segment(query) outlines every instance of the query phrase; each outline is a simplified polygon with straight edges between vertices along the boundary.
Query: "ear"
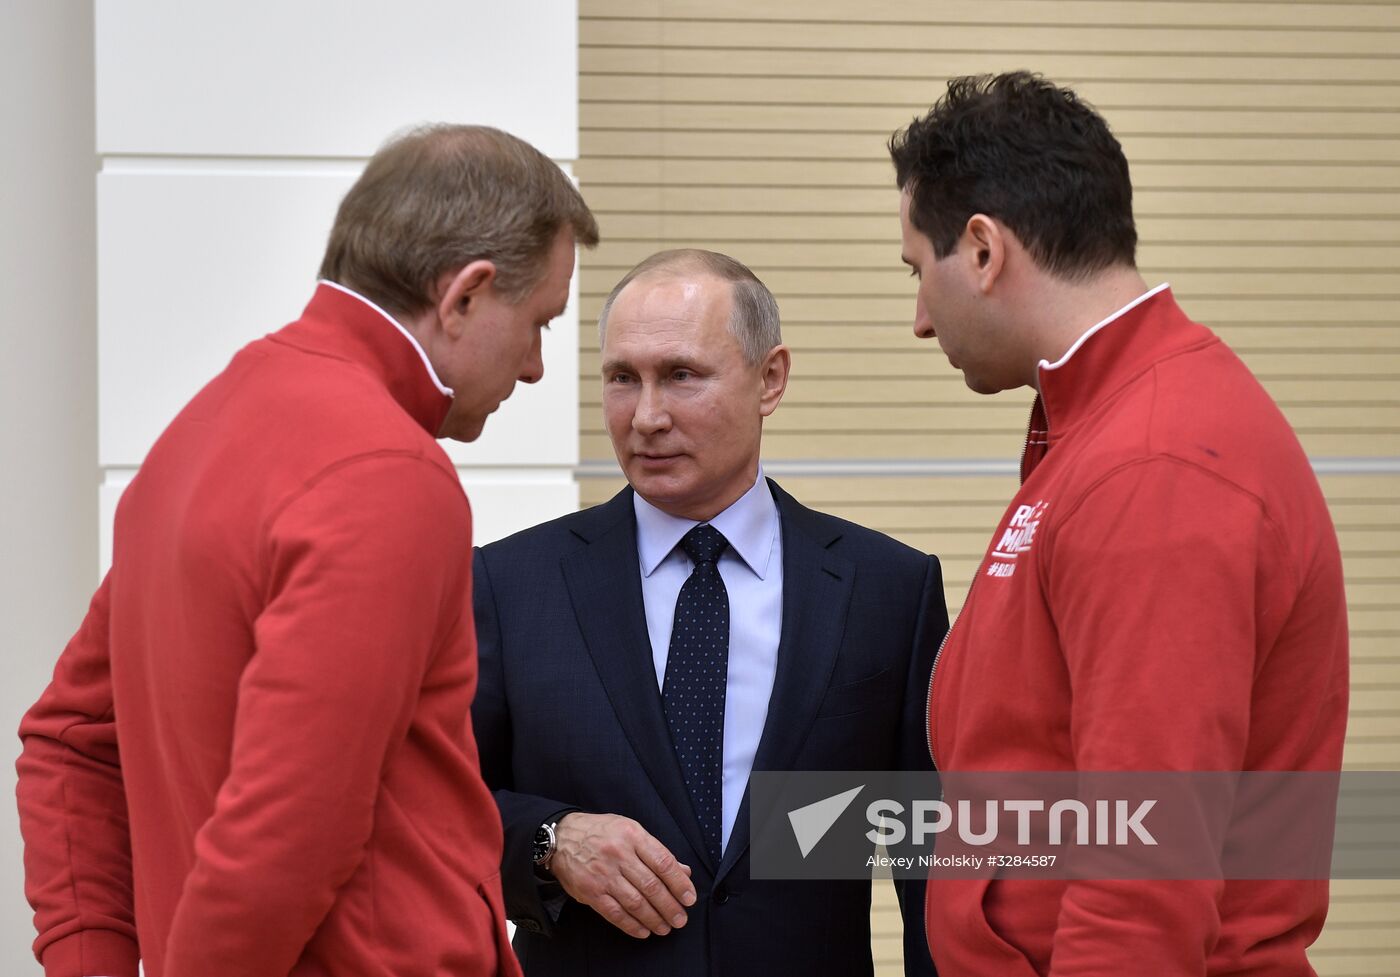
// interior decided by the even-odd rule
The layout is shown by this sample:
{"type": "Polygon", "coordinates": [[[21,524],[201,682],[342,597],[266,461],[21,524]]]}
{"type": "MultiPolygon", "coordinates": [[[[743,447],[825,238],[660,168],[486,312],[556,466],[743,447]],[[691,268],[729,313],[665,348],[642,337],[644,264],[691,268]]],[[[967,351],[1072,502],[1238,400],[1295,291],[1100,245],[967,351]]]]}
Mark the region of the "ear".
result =
{"type": "Polygon", "coordinates": [[[457,271],[444,273],[438,280],[436,310],[445,331],[455,338],[464,330],[467,318],[473,310],[473,304],[494,282],[496,275],[496,265],[491,261],[482,259],[470,262],[457,271]]]}
{"type": "Polygon", "coordinates": [[[769,351],[760,365],[760,375],[762,386],[762,392],[760,400],[760,414],[764,417],[770,416],[776,409],[784,394],[789,377],[791,360],[789,348],[784,345],[778,345],[769,351]]]}
{"type": "Polygon", "coordinates": [[[1005,263],[1008,243],[1006,237],[1009,232],[995,219],[979,212],[968,219],[964,232],[962,245],[966,246],[970,269],[977,287],[982,294],[988,294],[1000,276],[1005,263]]]}

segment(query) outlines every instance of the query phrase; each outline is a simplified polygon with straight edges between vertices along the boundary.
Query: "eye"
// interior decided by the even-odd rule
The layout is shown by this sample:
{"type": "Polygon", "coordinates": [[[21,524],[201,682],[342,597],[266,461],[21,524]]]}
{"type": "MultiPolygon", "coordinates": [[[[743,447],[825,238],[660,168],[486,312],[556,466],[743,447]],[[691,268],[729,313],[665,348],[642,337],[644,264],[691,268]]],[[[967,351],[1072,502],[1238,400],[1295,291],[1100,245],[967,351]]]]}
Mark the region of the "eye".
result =
{"type": "Polygon", "coordinates": [[[693,375],[691,371],[684,369],[674,370],[671,376],[673,380],[684,381],[690,379],[693,375]]]}
{"type": "Polygon", "coordinates": [[[615,373],[610,375],[607,379],[609,383],[618,384],[623,384],[630,383],[632,379],[630,376],[624,373],[615,373]]]}

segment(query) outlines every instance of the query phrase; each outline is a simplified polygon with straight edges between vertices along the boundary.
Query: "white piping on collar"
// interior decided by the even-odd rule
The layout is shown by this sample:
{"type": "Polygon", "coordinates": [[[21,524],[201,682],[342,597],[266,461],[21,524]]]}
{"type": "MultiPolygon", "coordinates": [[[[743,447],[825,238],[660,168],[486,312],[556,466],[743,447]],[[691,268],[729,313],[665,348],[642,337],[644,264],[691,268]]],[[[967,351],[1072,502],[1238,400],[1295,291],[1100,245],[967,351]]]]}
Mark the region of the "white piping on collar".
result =
{"type": "Polygon", "coordinates": [[[1169,288],[1169,283],[1164,282],[1143,294],[1091,327],[1080,336],[1064,355],[1052,364],[1043,358],[1039,363],[1039,369],[1045,371],[1055,370],[1063,366],[1089,338],[1134,308],[1153,296],[1169,288]]]}
{"type": "Polygon", "coordinates": [[[363,303],[378,313],[385,319],[412,345],[422,362],[432,381],[440,392],[446,396],[453,397],[455,392],[441,382],[422,347],[413,335],[389,313],[375,303],[359,293],[340,284],[326,279],[319,279],[317,284],[325,284],[363,303]]]}

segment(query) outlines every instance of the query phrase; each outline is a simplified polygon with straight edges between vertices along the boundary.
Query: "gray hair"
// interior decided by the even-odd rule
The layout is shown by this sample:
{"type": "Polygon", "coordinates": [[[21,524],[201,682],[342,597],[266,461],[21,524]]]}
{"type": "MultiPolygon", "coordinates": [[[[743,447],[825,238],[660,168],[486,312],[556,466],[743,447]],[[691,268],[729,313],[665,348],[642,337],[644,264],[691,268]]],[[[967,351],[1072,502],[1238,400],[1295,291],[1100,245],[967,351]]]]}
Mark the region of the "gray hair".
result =
{"type": "Polygon", "coordinates": [[[627,285],[640,277],[656,273],[698,271],[730,283],[732,303],[729,329],[739,342],[745,358],[750,365],[758,365],[767,353],[781,343],[779,307],[772,293],[746,265],[727,255],[700,249],[673,249],[659,252],[645,259],[631,270],[614,286],[602,306],[598,322],[600,348],[605,341],[607,322],[614,301],[627,285]]]}

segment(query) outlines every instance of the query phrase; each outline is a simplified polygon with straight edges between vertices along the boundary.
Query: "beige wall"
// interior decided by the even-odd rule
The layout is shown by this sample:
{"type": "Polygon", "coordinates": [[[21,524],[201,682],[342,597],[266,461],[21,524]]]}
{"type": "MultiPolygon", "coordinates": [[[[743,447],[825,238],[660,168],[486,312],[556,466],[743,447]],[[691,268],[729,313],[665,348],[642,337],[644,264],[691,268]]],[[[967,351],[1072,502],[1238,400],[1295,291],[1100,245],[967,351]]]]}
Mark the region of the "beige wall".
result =
{"type": "MultiPolygon", "coordinates": [[[[1320,470],[1345,553],[1353,642],[1353,707],[1346,763],[1356,769],[1400,769],[1400,615],[1393,596],[1400,579],[1400,65],[1400,4],[993,0],[982,3],[818,0],[581,0],[581,186],[599,218],[605,243],[583,259],[581,315],[587,323],[614,281],[637,260],[662,247],[699,246],[730,252],[751,265],[777,293],[795,363],[789,394],[764,436],[768,467],[806,502],[866,523],[943,557],[951,609],[956,609],[1015,480],[1005,464],[1020,452],[1029,397],[1025,391],[988,400],[971,395],[936,350],[912,339],[913,288],[898,260],[897,196],[883,144],[890,132],[929,106],[949,75],[1027,67],[1074,85],[1103,111],[1124,144],[1134,175],[1142,268],[1150,283],[1169,280],[1184,307],[1231,342],[1279,401],[1320,470]]],[[[1313,958],[1323,977],[1400,974],[1400,883],[1335,883],[1332,920],[1313,958]]],[[[619,486],[601,423],[595,335],[585,327],[581,352],[583,502],[599,502],[619,486]]],[[[898,969],[897,919],[885,886],[877,886],[876,949],[884,974],[898,969]]]]}

